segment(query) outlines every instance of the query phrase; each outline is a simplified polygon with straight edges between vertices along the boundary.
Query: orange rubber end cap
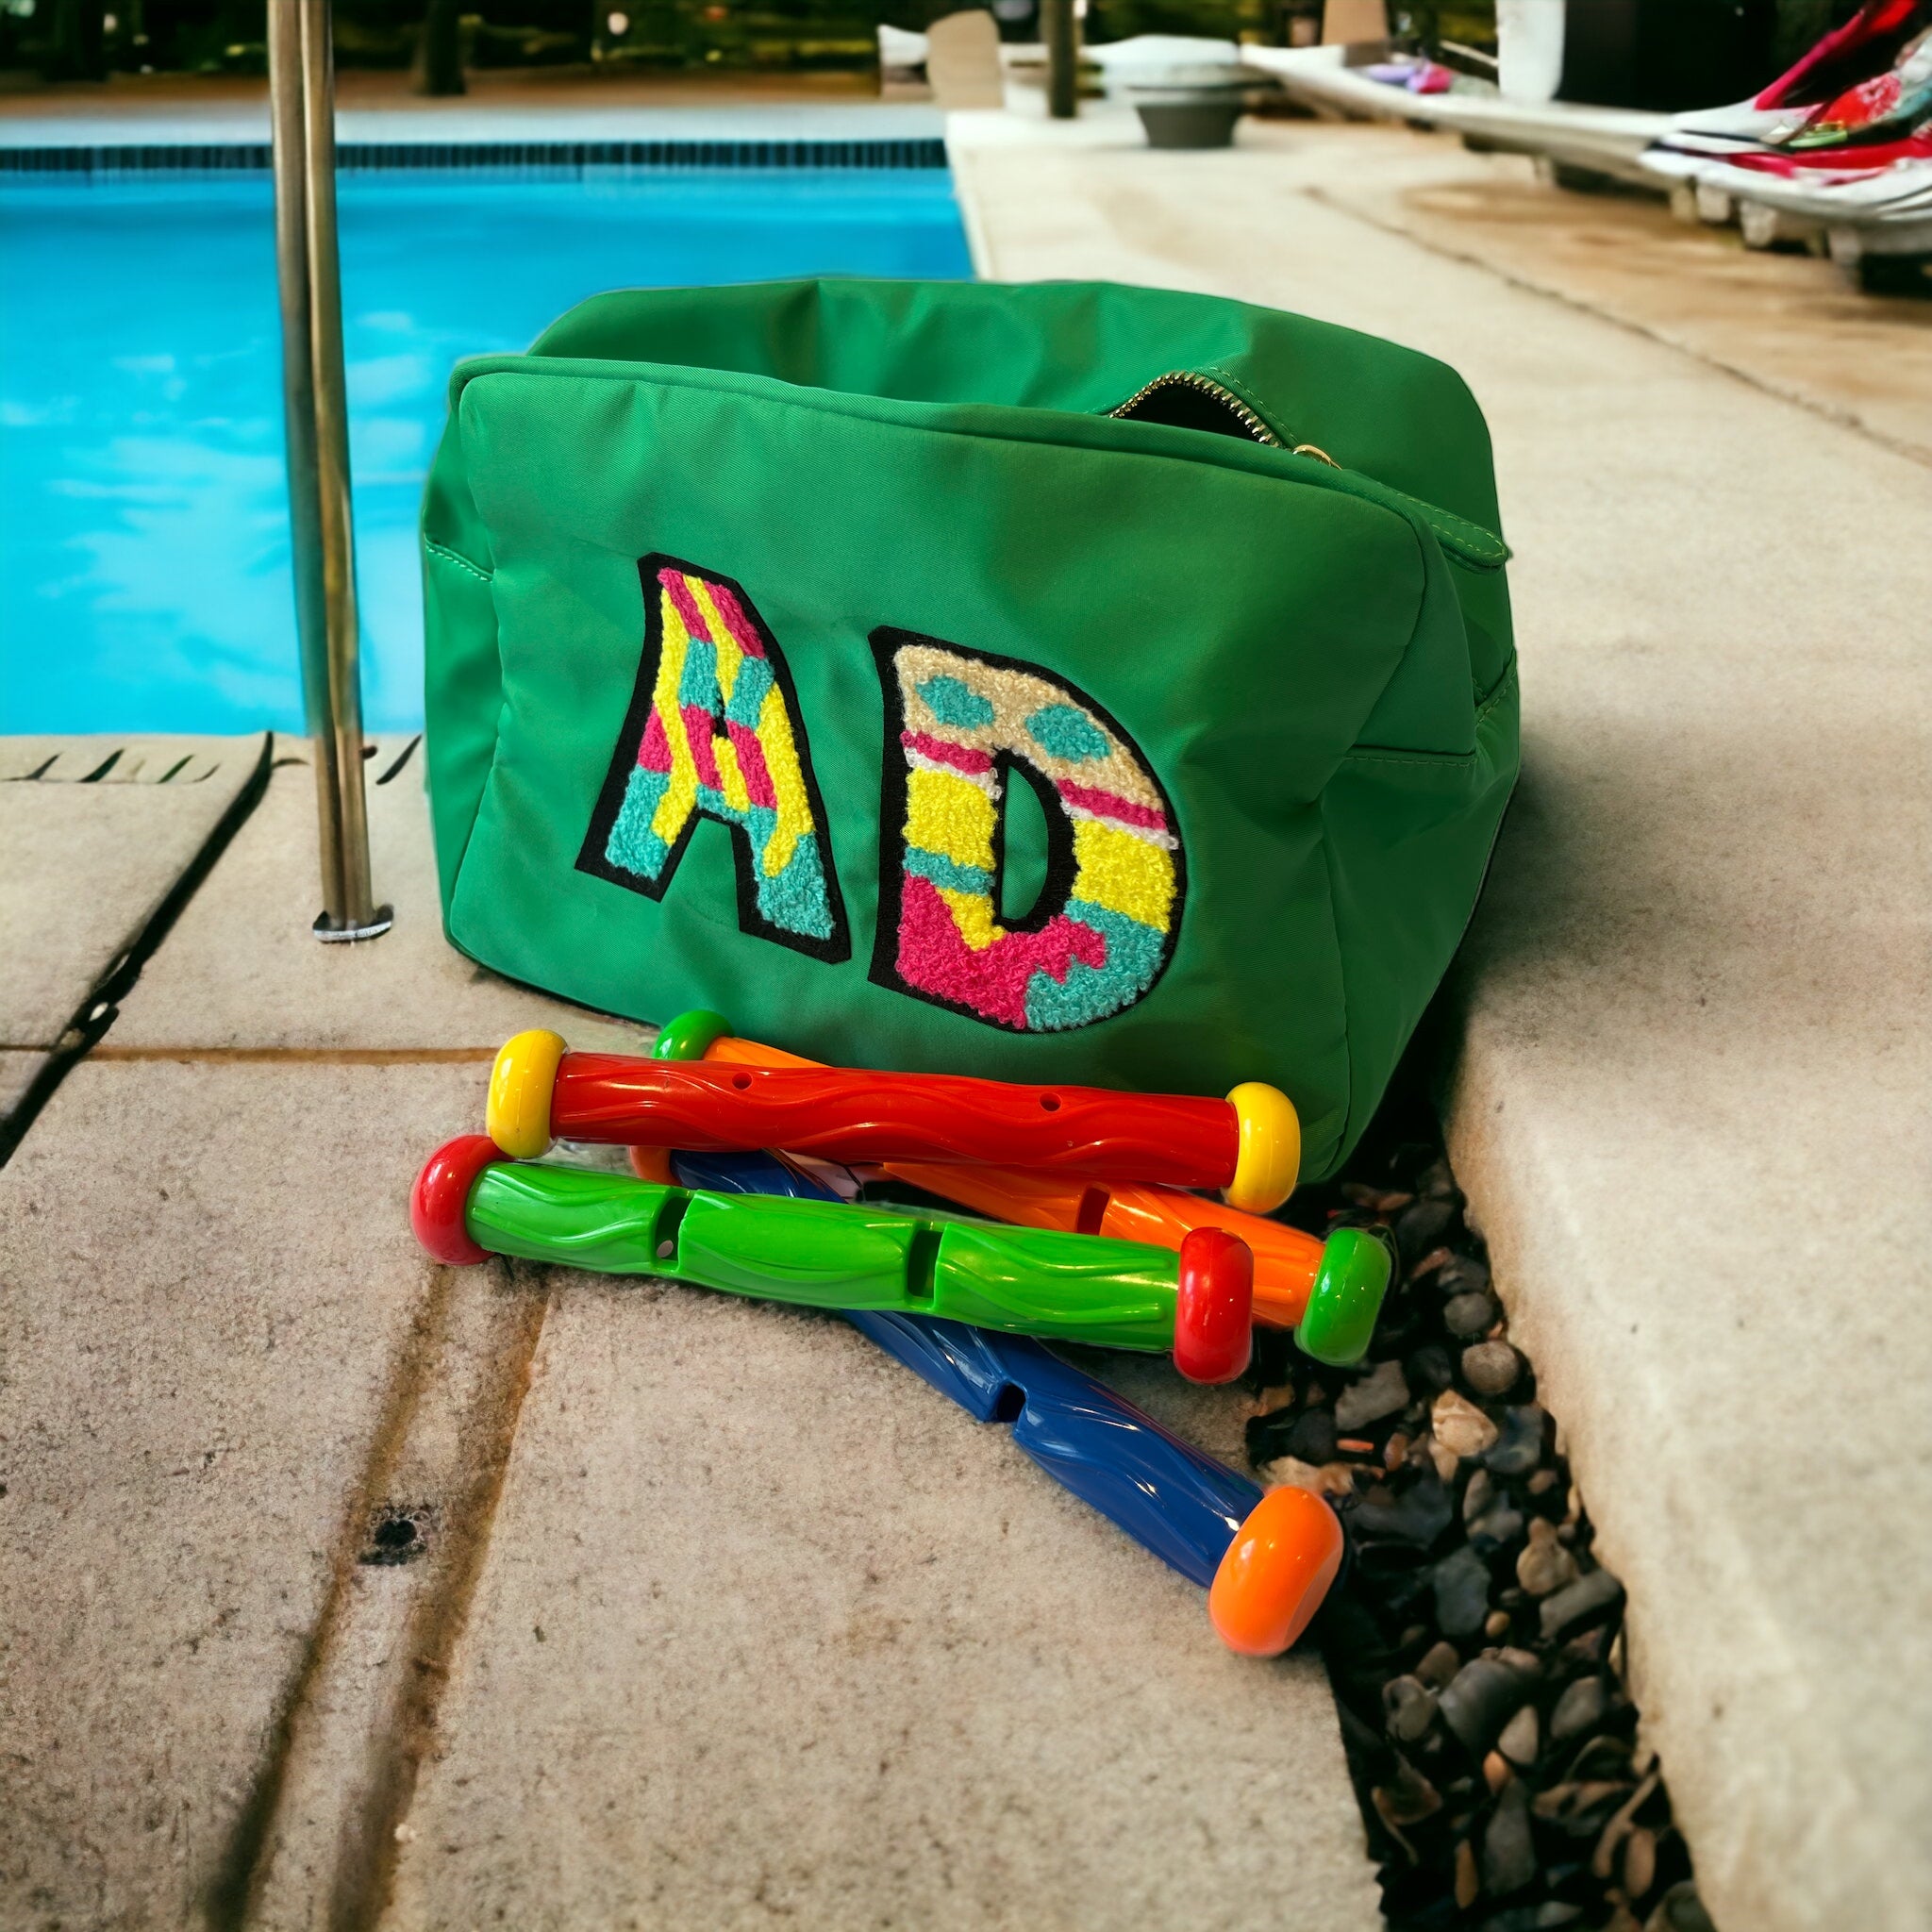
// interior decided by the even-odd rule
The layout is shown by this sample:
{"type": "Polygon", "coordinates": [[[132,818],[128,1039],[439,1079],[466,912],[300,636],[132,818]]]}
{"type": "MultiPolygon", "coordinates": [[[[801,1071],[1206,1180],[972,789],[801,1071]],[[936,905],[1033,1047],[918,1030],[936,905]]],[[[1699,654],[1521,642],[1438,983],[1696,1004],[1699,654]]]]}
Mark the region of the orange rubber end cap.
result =
{"type": "Polygon", "coordinates": [[[1241,1526],[1219,1566],[1208,1594],[1208,1615],[1223,1641],[1239,1654],[1264,1657],[1277,1656],[1292,1646],[1320,1607],[1339,1570],[1343,1553],[1343,1534],[1337,1514],[1323,1499],[1307,1491],[1285,1486],[1267,1492],[1241,1526]]]}

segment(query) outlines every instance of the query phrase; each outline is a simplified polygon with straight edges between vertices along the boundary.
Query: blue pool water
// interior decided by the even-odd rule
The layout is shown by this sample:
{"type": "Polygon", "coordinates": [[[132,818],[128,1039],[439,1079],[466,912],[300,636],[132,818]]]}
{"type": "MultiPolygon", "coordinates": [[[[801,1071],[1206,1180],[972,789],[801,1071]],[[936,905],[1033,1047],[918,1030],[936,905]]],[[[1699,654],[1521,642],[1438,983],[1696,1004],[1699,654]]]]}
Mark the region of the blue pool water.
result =
{"type": "MultiPolygon", "coordinates": [[[[255,175],[0,188],[0,732],[301,730],[291,583],[270,187],[255,175]]],[[[342,275],[366,719],[373,729],[410,729],[421,722],[422,625],[415,527],[422,484],[441,429],[449,368],[464,355],[517,350],[579,298],[612,287],[726,282],[819,273],[950,277],[971,274],[958,211],[944,170],[865,169],[789,173],[724,169],[574,179],[345,176],[341,187],[342,275]]]]}

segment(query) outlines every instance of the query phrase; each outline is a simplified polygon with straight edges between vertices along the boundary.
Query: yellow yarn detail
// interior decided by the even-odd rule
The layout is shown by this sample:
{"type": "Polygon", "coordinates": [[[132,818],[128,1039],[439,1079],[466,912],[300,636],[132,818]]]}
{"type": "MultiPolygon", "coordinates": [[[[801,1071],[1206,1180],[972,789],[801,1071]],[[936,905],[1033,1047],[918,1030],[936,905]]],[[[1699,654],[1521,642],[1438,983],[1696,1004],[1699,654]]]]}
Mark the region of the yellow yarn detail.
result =
{"type": "Polygon", "coordinates": [[[728,737],[714,735],[711,741],[713,755],[720,776],[722,796],[732,809],[741,813],[749,811],[751,802],[747,787],[739,763],[735,745],[728,737]]]}
{"type": "Polygon", "coordinates": [[[991,869],[993,862],[993,841],[996,817],[994,804],[980,788],[964,777],[917,767],[908,772],[905,835],[908,844],[962,865],[991,869]]]}
{"type": "Polygon", "coordinates": [[[678,699],[690,640],[684,623],[667,591],[661,594],[663,643],[654,691],[654,704],[665,730],[671,757],[671,768],[665,791],[653,813],[650,829],[667,844],[674,844],[696,806],[698,777],[678,699]]]}
{"type": "Polygon", "coordinates": [[[687,575],[684,580],[697,605],[716,649],[717,677],[724,706],[729,704],[743,654],[724,622],[713,597],[711,585],[702,577],[687,575]]]}
{"type": "Polygon", "coordinates": [[[1163,933],[1167,930],[1176,882],[1172,858],[1165,849],[1129,832],[1091,821],[1074,821],[1074,839],[1077,874],[1073,891],[1075,897],[1087,899],[1163,933]]]}
{"type": "Polygon", "coordinates": [[[782,691],[774,680],[767,691],[760,708],[758,736],[773,783],[776,803],[775,825],[763,856],[762,870],[766,876],[776,877],[790,861],[799,840],[814,831],[814,823],[782,691]]]}
{"type": "Polygon", "coordinates": [[[993,919],[991,898],[983,894],[963,892],[943,886],[934,888],[951,911],[956,926],[968,948],[975,952],[985,950],[1006,935],[993,919]]]}

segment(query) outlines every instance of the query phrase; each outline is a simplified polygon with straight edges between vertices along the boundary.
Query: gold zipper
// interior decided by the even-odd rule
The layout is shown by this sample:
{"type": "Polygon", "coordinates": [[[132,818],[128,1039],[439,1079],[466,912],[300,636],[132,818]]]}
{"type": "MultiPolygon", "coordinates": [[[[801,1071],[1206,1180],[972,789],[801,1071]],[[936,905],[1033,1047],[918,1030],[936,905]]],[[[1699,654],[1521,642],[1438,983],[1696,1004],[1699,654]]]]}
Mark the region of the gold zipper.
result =
{"type": "Polygon", "coordinates": [[[1194,371],[1171,371],[1146,383],[1129,398],[1107,413],[1114,419],[1130,419],[1148,397],[1168,387],[1188,387],[1213,397],[1241,423],[1254,441],[1266,446],[1290,449],[1291,454],[1309,457],[1333,467],[1341,467],[1325,451],[1310,443],[1290,444],[1255,410],[1231,390],[1194,371]]]}

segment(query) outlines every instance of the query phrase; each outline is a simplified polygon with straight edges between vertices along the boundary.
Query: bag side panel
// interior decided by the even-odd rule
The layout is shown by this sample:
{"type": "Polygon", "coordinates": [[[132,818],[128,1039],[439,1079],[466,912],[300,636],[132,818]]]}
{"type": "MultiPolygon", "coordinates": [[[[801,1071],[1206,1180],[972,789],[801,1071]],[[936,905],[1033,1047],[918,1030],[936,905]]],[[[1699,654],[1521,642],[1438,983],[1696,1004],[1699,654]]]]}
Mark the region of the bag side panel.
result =
{"type": "Polygon", "coordinates": [[[493,757],[502,695],[495,611],[490,590],[493,564],[489,534],[471,495],[460,432],[461,375],[453,386],[451,412],[427,483],[421,525],[425,617],[425,760],[441,906],[446,932],[458,876],[493,757]]]}
{"type": "Polygon", "coordinates": [[[1519,769],[1519,692],[1513,664],[1475,712],[1474,750],[1466,757],[1437,757],[1365,746],[1343,758],[1324,798],[1324,827],[1344,974],[1348,1036],[1353,1045],[1349,1118],[1322,1175],[1334,1172],[1364,1130],[1425,1008],[1454,958],[1476,902],[1519,769]]]}

